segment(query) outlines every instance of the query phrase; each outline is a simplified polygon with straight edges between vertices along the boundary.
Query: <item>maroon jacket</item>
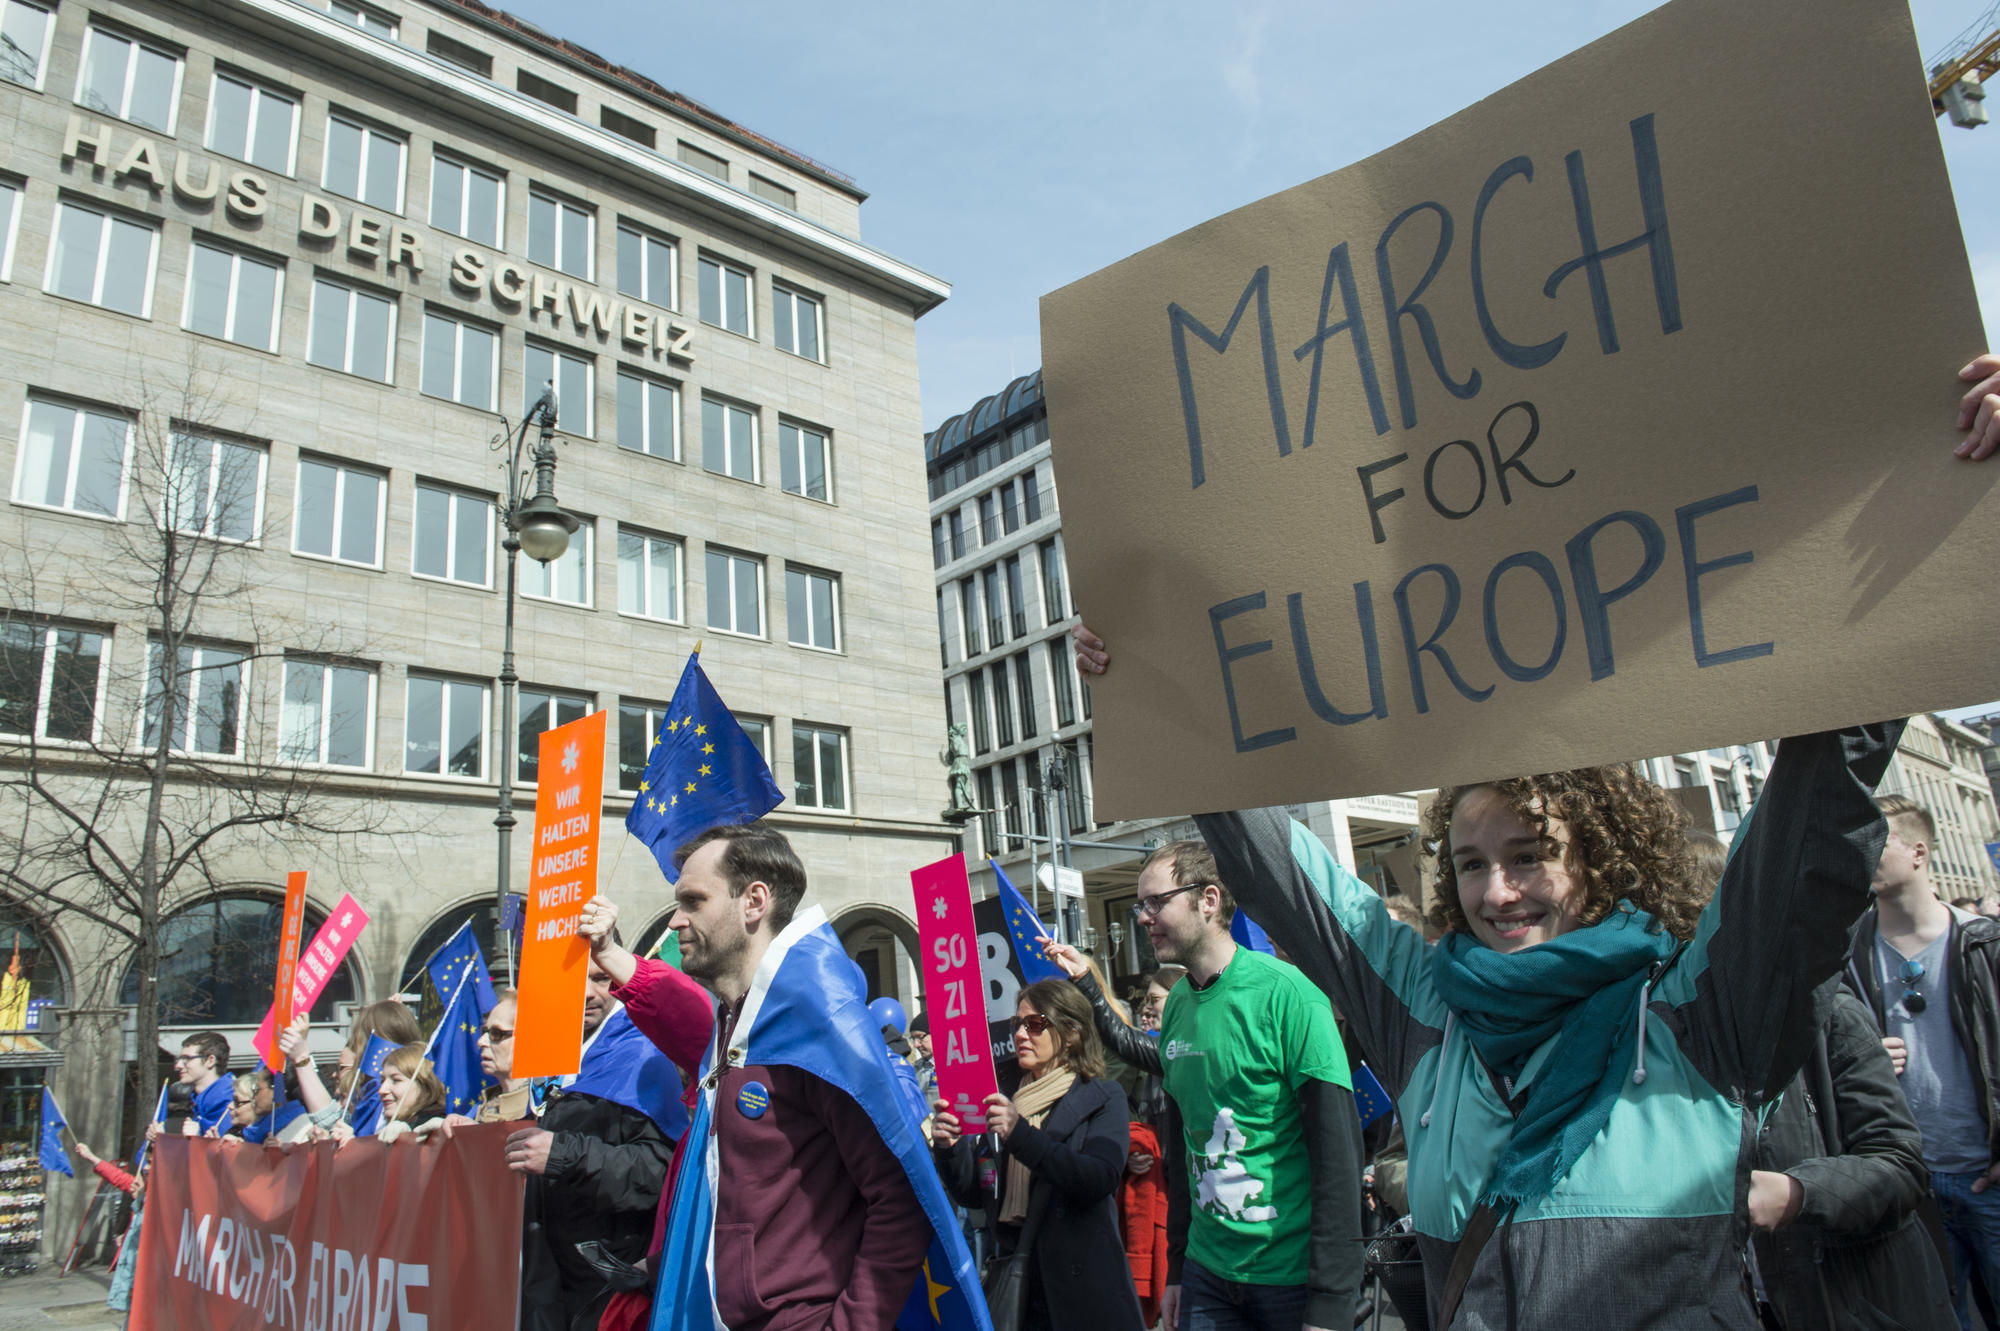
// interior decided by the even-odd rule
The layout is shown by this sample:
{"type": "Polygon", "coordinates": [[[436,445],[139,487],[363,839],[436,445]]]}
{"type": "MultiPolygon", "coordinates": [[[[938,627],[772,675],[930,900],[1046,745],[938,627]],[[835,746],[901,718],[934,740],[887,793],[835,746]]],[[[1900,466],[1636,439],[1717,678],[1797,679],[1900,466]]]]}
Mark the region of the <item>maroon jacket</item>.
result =
{"type": "MultiPolygon", "coordinates": [[[[725,1070],[716,1089],[714,1128],[719,1157],[713,1261],[716,1308],[731,1331],[884,1331],[893,1326],[920,1272],[931,1238],[930,1225],[898,1161],[864,1111],[847,1095],[798,1068],[755,1065],[725,1070]]],[[[616,991],[638,1028],[678,1062],[690,1045],[696,1026],[682,986],[693,983],[665,963],[642,960],[631,982],[616,991]]],[[[699,1033],[704,1045],[713,1020],[704,1014],[699,1033]]],[[[677,1169],[702,1169],[700,1160],[677,1160],[677,1169]]]]}

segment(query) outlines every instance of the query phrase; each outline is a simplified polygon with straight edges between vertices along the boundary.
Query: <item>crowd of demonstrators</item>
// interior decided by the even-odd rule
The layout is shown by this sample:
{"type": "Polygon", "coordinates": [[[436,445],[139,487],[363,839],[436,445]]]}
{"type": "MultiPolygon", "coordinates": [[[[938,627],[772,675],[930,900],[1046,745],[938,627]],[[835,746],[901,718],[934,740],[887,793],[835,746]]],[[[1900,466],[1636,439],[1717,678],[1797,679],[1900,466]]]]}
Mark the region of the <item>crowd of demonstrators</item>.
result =
{"type": "Polygon", "coordinates": [[[1971,1328],[1971,1305],[1979,1294],[1986,1322],[1992,1325],[1990,1298],[2000,1291],[2000,1176],[2000,922],[1940,903],[1931,881],[1931,859],[1938,842],[1934,818],[1926,808],[1902,796],[1885,796],[1879,804],[1888,821],[1886,843],[1874,873],[1874,906],[1858,922],[1846,960],[1845,981],[1865,1006],[1887,1049],[1918,1129],[1950,1259],[1959,1325],[1971,1328]]]}

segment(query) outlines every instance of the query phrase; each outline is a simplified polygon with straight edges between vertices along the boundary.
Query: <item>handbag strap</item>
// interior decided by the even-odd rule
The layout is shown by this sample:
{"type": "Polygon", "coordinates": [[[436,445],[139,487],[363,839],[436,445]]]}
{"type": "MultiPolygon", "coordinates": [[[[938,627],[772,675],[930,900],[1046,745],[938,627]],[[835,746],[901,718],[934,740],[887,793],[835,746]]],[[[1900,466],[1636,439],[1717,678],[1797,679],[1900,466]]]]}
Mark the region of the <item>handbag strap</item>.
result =
{"type": "Polygon", "coordinates": [[[1439,1300],[1439,1315],[1434,1325],[1442,1331],[1450,1327],[1471,1277],[1478,1258],[1492,1237],[1501,1219],[1501,1213],[1492,1207],[1482,1203],[1469,1216],[1455,1251],[1439,1300]]]}

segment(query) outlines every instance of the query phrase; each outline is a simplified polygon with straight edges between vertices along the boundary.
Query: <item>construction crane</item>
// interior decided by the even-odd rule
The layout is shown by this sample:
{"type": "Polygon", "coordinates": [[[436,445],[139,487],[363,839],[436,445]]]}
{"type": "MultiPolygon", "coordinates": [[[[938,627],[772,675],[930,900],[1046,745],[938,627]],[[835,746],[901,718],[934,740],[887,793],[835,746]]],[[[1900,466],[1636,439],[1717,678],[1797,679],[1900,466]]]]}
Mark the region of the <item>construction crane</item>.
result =
{"type": "Polygon", "coordinates": [[[1949,115],[1953,124],[1970,129],[1989,122],[1983,103],[1986,95],[1983,83],[2000,69],[2000,2],[1996,3],[1925,63],[1930,71],[1929,88],[1936,116],[1949,115]]]}

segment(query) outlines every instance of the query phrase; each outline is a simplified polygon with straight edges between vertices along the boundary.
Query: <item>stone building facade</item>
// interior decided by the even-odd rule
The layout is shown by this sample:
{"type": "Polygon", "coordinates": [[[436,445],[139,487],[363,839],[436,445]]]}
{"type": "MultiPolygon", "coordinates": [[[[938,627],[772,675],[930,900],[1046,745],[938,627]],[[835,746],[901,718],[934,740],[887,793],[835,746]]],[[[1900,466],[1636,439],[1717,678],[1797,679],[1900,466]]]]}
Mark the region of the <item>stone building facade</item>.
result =
{"type": "MultiPolygon", "coordinates": [[[[519,561],[520,795],[512,881],[527,882],[536,732],[594,709],[609,711],[603,885],[643,941],[659,936],[670,891],[643,847],[619,848],[647,745],[690,650],[764,747],[787,802],[773,817],[798,844],[821,902],[881,992],[910,996],[907,871],[952,848],[938,815],[942,721],[932,657],[915,322],[949,287],[860,240],[861,191],[842,176],[644,78],[469,0],[107,0],[0,0],[0,243],[0,465],[11,480],[0,559],[1,765],[34,759],[78,789],[102,780],[102,755],[150,739],[144,557],[170,536],[226,569],[194,610],[191,701],[172,743],[203,761],[197,782],[312,780],[319,810],[344,838],[222,836],[174,891],[162,979],[168,1035],[213,1025],[246,1049],[270,980],[216,950],[267,928],[289,869],[309,870],[309,924],[348,892],[373,917],[318,1011],[398,993],[429,947],[469,917],[494,949],[494,807],[501,764],[504,470],[492,446],[552,381],[559,397],[557,495],[582,528],[554,564],[519,561]]],[[[0,1055],[9,1106],[56,1084],[78,1134],[107,1151],[148,1106],[119,1106],[121,994],[131,990],[125,941],[46,898],[0,901],[0,951],[20,942],[41,1003],[33,1043],[0,1055]]],[[[74,1219],[59,1198],[47,1232],[74,1219]]]]}

